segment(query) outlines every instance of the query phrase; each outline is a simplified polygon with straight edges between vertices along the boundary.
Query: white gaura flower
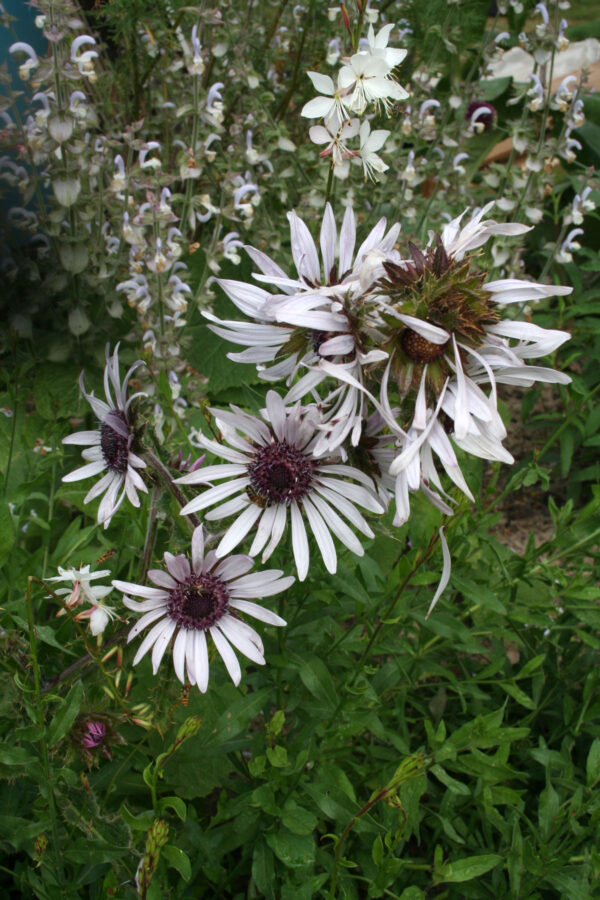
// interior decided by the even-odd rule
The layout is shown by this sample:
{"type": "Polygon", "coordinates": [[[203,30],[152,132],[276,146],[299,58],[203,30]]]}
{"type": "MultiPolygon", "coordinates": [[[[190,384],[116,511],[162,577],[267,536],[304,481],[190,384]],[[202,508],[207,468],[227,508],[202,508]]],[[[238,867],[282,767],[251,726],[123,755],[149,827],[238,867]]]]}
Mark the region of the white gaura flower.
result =
{"type": "Polygon", "coordinates": [[[347,176],[349,169],[349,160],[357,153],[346,146],[346,142],[356,136],[359,132],[360,123],[358,119],[341,122],[335,114],[328,121],[326,126],[322,125],[312,126],[309,130],[310,141],[318,145],[328,145],[319,153],[322,158],[331,156],[335,176],[342,178],[347,176]]]}
{"type": "Polygon", "coordinates": [[[389,170],[389,166],[378,156],[377,151],[381,149],[390,133],[389,131],[379,129],[371,132],[369,121],[365,120],[360,127],[360,160],[363,166],[365,178],[369,178],[374,181],[378,180],[377,175],[389,170]]]}
{"type": "Polygon", "coordinates": [[[301,112],[301,116],[312,119],[323,118],[328,122],[332,118],[342,121],[350,118],[348,106],[344,97],[344,92],[341,88],[339,77],[337,90],[331,76],[310,71],[307,73],[317,91],[324,96],[319,96],[306,103],[301,112]]]}
{"type": "Polygon", "coordinates": [[[367,306],[364,298],[384,272],[384,261],[400,262],[400,256],[394,247],[401,227],[396,224],[388,230],[385,217],[379,221],[356,251],[356,223],[353,208],[347,207],[339,234],[331,207],[327,203],[320,231],[320,254],[307,226],[293,211],[289,213],[292,253],[298,276],[290,277],[262,251],[249,247],[244,248],[262,273],[254,276],[256,280],[276,290],[275,295],[260,287],[231,280],[218,280],[219,284],[235,305],[254,322],[222,321],[209,313],[204,314],[211,323],[210,328],[225,339],[249,349],[227,355],[235,361],[256,363],[264,380],[275,381],[285,378],[290,390],[284,402],[292,403],[313,392],[330,376],[345,386],[326,406],[323,439],[331,421],[336,420],[335,434],[322,449],[334,450],[353,429],[358,419],[357,441],[360,430],[360,391],[339,376],[344,374],[341,369],[326,370],[325,361],[346,368],[360,386],[363,366],[387,358],[386,352],[370,347],[365,351],[361,330],[367,306]],[[297,384],[291,385],[298,374],[303,374],[297,384]]]}
{"type": "Polygon", "coordinates": [[[134,507],[141,505],[137,491],[148,491],[137,469],[145,467],[145,462],[131,450],[134,438],[130,413],[131,402],[141,393],[134,394],[127,400],[127,385],[132,374],[142,362],[138,361],[129,369],[123,381],[119,381],[118,344],[112,357],[107,344],[104,378],[106,402],[85,391],[82,372],[80,379],[81,391],[99,420],[99,427],[95,430],[77,432],[64,438],[63,444],[88,445],[81,453],[87,464],[63,477],[63,482],[74,482],[105,473],[86,495],[83,503],[87,503],[104,493],[98,509],[97,521],[107,527],[126,495],[134,507]]]}
{"type": "Polygon", "coordinates": [[[128,643],[152,624],[137,651],[133,661],[134,666],[151,650],[153,673],[157,672],[167,647],[173,638],[172,652],[175,674],[182,683],[189,682],[206,693],[209,679],[209,655],[207,641],[209,635],[221,657],[234,684],[240,684],[242,672],[233,647],[259,666],[265,664],[263,643],[258,633],[243,620],[242,613],[274,626],[283,626],[287,623],[279,616],[250,600],[279,594],[293,585],[294,577],[284,575],[280,570],[266,570],[247,574],[254,564],[250,556],[236,555],[221,560],[212,550],[205,554],[203,530],[201,524],[193,532],[190,561],[185,555],[164,554],[166,570],[150,570],[148,574],[155,588],[114,579],[113,586],[123,592],[143,599],[137,602],[124,595],[124,605],[135,613],[144,613],[128,634],[128,643]]]}
{"type": "Polygon", "coordinates": [[[350,57],[349,62],[340,68],[338,79],[338,84],[343,93],[344,100],[348,109],[358,115],[362,115],[370,103],[374,103],[377,108],[380,104],[389,113],[392,103],[407,99],[409,95],[390,75],[391,69],[385,58],[361,51],[350,57]]]}
{"type": "Polygon", "coordinates": [[[187,514],[214,507],[204,518],[210,521],[237,516],[226,532],[216,550],[217,557],[225,556],[242,541],[256,525],[256,531],[249,553],[254,556],[261,552],[263,562],[270,557],[282,538],[289,515],[293,550],[299,579],[305,580],[309,565],[309,547],[304,518],[308,521],[328,571],[334,573],[337,568],[337,558],[332,533],[347,547],[359,556],[364,554],[363,547],[342,516],[367,537],[373,537],[371,529],[357,508],[356,503],[371,512],[382,513],[385,509],[375,495],[372,479],[357,469],[341,463],[338,456],[321,459],[314,458],[313,451],[319,438],[314,410],[295,407],[289,411],[275,391],[268,391],[263,421],[232,406],[232,412],[211,409],[224,440],[222,445],[200,436],[201,445],[228,462],[207,467],[177,479],[178,484],[200,484],[215,480],[227,479],[224,483],[207,489],[183,508],[180,513],[187,514]]]}
{"type": "MultiPolygon", "coordinates": [[[[70,567],[66,569],[58,566],[58,575],[45,580],[50,583],[61,582],[68,582],[71,587],[57,588],[53,593],[64,598],[65,607],[72,611],[83,604],[89,604],[89,608],[75,614],[74,618],[79,621],[89,619],[89,625],[92,635],[96,636],[104,631],[108,622],[117,616],[116,610],[103,602],[105,597],[112,592],[112,585],[93,585],[89,582],[110,576],[109,569],[90,573],[90,564],[77,568],[70,567]]],[[[66,608],[58,611],[57,616],[65,614],[66,608]]]]}
{"type": "Polygon", "coordinates": [[[391,33],[394,27],[393,22],[382,27],[375,36],[373,25],[370,25],[367,37],[370,54],[375,57],[383,59],[390,71],[401,64],[409,52],[405,49],[395,48],[391,48],[387,46],[391,33]]]}

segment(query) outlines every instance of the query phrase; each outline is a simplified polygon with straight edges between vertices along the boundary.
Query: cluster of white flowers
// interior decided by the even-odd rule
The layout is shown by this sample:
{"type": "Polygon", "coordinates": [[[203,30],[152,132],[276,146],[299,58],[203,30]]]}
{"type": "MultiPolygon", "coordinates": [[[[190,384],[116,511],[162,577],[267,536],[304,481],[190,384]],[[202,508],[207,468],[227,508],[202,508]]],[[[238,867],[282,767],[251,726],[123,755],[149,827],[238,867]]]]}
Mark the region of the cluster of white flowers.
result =
{"type": "Polygon", "coordinates": [[[375,35],[373,25],[369,26],[368,37],[350,57],[344,58],[337,74],[337,86],[329,75],[309,71],[308,75],[320,95],[304,105],[301,115],[310,119],[324,118],[324,124],[311,127],[309,132],[310,138],[315,144],[324,146],[320,156],[330,157],[334,175],[340,178],[347,178],[351,159],[362,164],[365,176],[377,181],[377,175],[389,169],[378,154],[391,132],[381,129],[372,131],[369,118],[359,119],[370,109],[384,109],[388,115],[394,103],[408,98],[408,92],[394,79],[393,72],[406,56],[407,50],[388,47],[388,42],[394,26],[388,23],[375,35]],[[359,135],[359,149],[350,149],[347,142],[359,135]]]}

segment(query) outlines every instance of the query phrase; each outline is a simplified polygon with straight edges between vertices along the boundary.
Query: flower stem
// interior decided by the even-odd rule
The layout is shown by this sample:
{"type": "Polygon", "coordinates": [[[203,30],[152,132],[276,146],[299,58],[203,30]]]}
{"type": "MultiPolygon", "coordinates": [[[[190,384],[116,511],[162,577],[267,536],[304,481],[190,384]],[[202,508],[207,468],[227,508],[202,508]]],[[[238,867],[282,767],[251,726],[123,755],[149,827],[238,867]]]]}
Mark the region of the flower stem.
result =
{"type": "Polygon", "coordinates": [[[56,873],[61,889],[61,895],[63,895],[64,876],[58,831],[58,824],[54,793],[53,779],[50,767],[47,738],[44,717],[44,712],[40,681],[40,670],[37,655],[36,637],[31,596],[32,575],[27,580],[26,601],[31,663],[34,682],[35,707],[37,722],[40,733],[40,738],[39,742],[44,780],[51,823],[52,841],[56,873]]]}
{"type": "Polygon", "coordinates": [[[327,185],[326,189],[325,206],[330,200],[332,195],[333,181],[333,177],[334,165],[332,160],[329,171],[327,185]]]}
{"type": "MultiPolygon", "coordinates": [[[[160,481],[174,497],[177,501],[179,505],[183,508],[188,502],[183,493],[174,482],[168,470],[152,451],[146,450],[141,456],[154,471],[158,477],[160,481]]],[[[191,513],[187,515],[195,529],[201,522],[195,514],[191,513]]]]}

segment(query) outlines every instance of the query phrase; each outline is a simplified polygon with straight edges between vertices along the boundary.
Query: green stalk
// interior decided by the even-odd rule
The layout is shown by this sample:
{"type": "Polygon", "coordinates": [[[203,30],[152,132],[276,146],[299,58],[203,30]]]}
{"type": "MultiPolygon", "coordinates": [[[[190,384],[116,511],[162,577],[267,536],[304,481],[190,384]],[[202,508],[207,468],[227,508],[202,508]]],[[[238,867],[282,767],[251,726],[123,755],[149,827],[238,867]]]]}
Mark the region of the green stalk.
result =
{"type": "Polygon", "coordinates": [[[289,88],[284,97],[274,116],[275,121],[282,119],[293,96],[297,83],[299,70],[306,38],[308,31],[308,24],[314,10],[315,0],[310,0],[310,4],[304,20],[304,26],[295,60],[289,88]]]}
{"type": "MultiPolygon", "coordinates": [[[[180,488],[175,484],[168,470],[151,450],[145,450],[141,455],[148,465],[153,469],[159,480],[175,498],[182,509],[188,502],[180,488]]],[[[186,516],[195,528],[200,525],[200,521],[195,514],[191,513],[186,516]]]]}
{"type": "Polygon", "coordinates": [[[44,779],[47,789],[48,804],[51,821],[52,843],[54,858],[54,865],[59,882],[61,895],[64,895],[65,878],[63,869],[58,830],[58,824],[54,794],[53,777],[50,766],[44,715],[44,709],[40,684],[40,672],[37,654],[36,638],[31,595],[32,575],[27,579],[26,602],[31,662],[34,682],[34,689],[37,724],[40,731],[40,738],[39,743],[44,779]]]}

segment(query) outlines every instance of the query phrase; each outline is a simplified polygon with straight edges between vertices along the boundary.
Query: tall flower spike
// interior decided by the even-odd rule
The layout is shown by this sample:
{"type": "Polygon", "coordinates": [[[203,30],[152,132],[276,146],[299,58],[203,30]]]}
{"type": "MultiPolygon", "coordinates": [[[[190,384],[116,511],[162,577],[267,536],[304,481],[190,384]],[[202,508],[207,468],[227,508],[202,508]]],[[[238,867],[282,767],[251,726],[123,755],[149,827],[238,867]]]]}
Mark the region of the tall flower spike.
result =
{"type": "Polygon", "coordinates": [[[181,510],[184,515],[214,506],[204,517],[208,520],[219,520],[239,513],[227,530],[215,552],[220,558],[237,546],[256,525],[256,532],[249,552],[252,557],[263,551],[262,562],[270,557],[282,538],[289,517],[291,524],[292,546],[299,578],[302,582],[308,573],[309,549],[304,517],[307,519],[328,571],[334,573],[337,568],[337,558],[332,533],[349,549],[361,557],[365,550],[342,516],[369,538],[374,534],[354,504],[376,513],[382,513],[385,507],[376,496],[371,478],[359,470],[341,463],[338,456],[316,460],[312,452],[319,438],[313,409],[286,409],[282,400],[274,391],[268,391],[263,421],[232,407],[232,412],[211,409],[225,442],[221,445],[200,436],[202,446],[226,460],[226,464],[209,466],[176,480],[181,484],[204,484],[208,481],[226,479],[225,483],[207,489],[181,510]]]}
{"type": "Polygon", "coordinates": [[[93,392],[87,394],[83,380],[83,371],[80,377],[81,391],[99,420],[99,427],[95,430],[77,432],[64,438],[63,444],[88,446],[81,453],[87,464],[63,477],[64,482],[74,482],[105,473],[86,495],[83,503],[87,503],[104,494],[99,506],[97,520],[106,528],[125,497],[137,508],[140,504],[138,491],[147,492],[147,488],[137,470],[146,466],[145,462],[131,450],[134,439],[130,411],[132,401],[143,393],[139,392],[127,399],[127,388],[130,377],[142,362],[138,361],[129,369],[123,381],[119,380],[118,343],[113,355],[109,355],[109,346],[106,347],[106,363],[104,375],[104,386],[106,401],[96,398],[93,392]]]}
{"type": "Polygon", "coordinates": [[[243,620],[241,613],[275,626],[283,626],[287,623],[279,616],[250,600],[279,594],[293,585],[294,577],[284,576],[280,570],[266,570],[247,574],[254,564],[249,556],[237,555],[220,560],[215,551],[204,552],[203,526],[198,526],[192,535],[191,558],[166,552],[164,558],[166,570],[150,570],[148,574],[156,588],[118,580],[113,581],[113,586],[124,593],[143,598],[140,603],[124,595],[124,605],[133,612],[144,613],[128,634],[128,643],[151,625],[134,658],[134,666],[152,649],[152,671],[156,674],[169,643],[174,638],[172,647],[173,663],[177,678],[185,685],[186,679],[203,693],[207,690],[209,678],[209,662],[207,637],[211,638],[236,686],[240,683],[242,672],[233,647],[258,665],[265,664],[263,643],[257,632],[243,620]]]}

